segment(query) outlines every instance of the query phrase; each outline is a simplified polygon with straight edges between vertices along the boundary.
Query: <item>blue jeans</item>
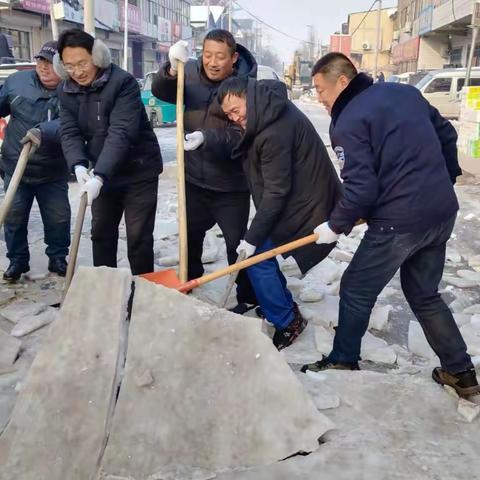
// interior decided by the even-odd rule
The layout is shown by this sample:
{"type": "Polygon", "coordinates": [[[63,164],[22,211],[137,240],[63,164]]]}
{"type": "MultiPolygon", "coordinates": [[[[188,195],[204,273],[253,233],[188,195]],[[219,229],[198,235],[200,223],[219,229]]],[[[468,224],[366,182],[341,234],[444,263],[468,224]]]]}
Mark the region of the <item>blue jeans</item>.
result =
{"type": "MultiPolygon", "coordinates": [[[[33,185],[20,183],[15,195],[11,208],[4,223],[5,239],[7,247],[7,256],[12,263],[27,265],[30,259],[28,244],[28,222],[33,200],[36,199],[39,207],[44,229],[44,241],[47,246],[46,253],[49,258],[65,258],[68,254],[68,250],[70,243],[70,224],[71,214],[68,196],[68,185],[66,181],[53,182],[33,185]]],[[[5,191],[6,191],[12,176],[5,175],[4,182],[5,191]]]]}
{"type": "Polygon", "coordinates": [[[371,312],[378,296],[400,267],[401,286],[408,303],[424,331],[429,344],[439,358],[443,369],[453,374],[473,368],[465,343],[450,311],[438,292],[438,286],[443,274],[446,251],[446,244],[452,232],[455,221],[454,217],[448,221],[436,226],[425,232],[399,234],[367,231],[341,281],[340,294],[339,324],[336,330],[333,349],[328,358],[335,362],[357,362],[360,358],[361,340],[367,329],[371,312]]]}
{"type": "MultiPolygon", "coordinates": [[[[247,269],[247,273],[259,303],[267,320],[273,324],[278,330],[283,330],[290,324],[294,317],[294,305],[293,298],[286,285],[286,280],[280,270],[277,260],[273,258],[252,266],[247,269]]],[[[262,246],[257,248],[255,254],[259,254],[275,247],[268,239],[262,246]]]]}

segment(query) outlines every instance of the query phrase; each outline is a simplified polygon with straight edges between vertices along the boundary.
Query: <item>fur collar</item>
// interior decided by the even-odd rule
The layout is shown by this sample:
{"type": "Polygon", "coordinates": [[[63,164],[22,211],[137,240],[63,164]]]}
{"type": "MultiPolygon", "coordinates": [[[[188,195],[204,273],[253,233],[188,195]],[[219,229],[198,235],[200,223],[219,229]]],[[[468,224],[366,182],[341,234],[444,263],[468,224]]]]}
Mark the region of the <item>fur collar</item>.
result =
{"type": "Polygon", "coordinates": [[[343,110],[353,98],[371,86],[373,82],[372,78],[367,75],[363,73],[359,73],[353,78],[345,89],[339,96],[335,102],[332,108],[331,116],[332,120],[332,124],[335,125],[338,118],[343,110]]]}

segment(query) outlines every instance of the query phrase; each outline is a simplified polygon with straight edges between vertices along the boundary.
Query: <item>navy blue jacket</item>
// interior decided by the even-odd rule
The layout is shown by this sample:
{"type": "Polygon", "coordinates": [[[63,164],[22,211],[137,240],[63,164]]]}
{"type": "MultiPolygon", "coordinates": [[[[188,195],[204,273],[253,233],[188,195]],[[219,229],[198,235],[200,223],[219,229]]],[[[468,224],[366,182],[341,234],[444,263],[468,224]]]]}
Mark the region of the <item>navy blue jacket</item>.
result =
{"type": "Polygon", "coordinates": [[[372,84],[372,80],[366,74],[358,74],[341,94],[332,108],[331,141],[340,163],[344,189],[343,195],[331,215],[329,225],[335,232],[348,234],[359,219],[365,219],[372,230],[398,233],[424,231],[452,217],[458,211],[458,203],[453,187],[456,177],[462,174],[458,164],[456,144],[457,136],[455,129],[426,101],[415,87],[391,83],[372,84]]]}
{"type": "Polygon", "coordinates": [[[32,184],[38,184],[61,180],[67,180],[68,174],[67,165],[61,149],[59,131],[59,102],[56,91],[47,89],[42,85],[35,70],[17,72],[9,76],[0,92],[0,117],[10,117],[2,147],[2,154],[0,165],[2,171],[12,176],[23,146],[20,142],[30,128],[39,127],[42,133],[42,142],[40,147],[37,151],[29,160],[21,182],[32,184]]]}
{"type": "Polygon", "coordinates": [[[69,166],[73,170],[75,165],[94,166],[94,173],[103,177],[107,188],[123,186],[158,176],[162,170],[162,161],[159,144],[147,117],[141,98],[138,84],[133,76],[112,63],[107,69],[101,71],[90,87],[82,87],[72,80],[63,81],[57,89],[62,108],[60,114],[62,147],[69,166]]]}

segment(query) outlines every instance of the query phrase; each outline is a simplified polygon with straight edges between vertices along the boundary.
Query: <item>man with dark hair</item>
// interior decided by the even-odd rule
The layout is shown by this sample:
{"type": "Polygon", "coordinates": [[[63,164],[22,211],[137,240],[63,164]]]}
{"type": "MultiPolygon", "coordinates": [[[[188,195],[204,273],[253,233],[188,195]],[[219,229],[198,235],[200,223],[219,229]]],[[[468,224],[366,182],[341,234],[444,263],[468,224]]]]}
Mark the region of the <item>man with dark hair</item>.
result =
{"type": "MultiPolygon", "coordinates": [[[[255,60],[248,50],[236,43],[231,33],[225,30],[212,30],[206,36],[203,43],[203,55],[198,60],[188,59],[187,42],[179,41],[170,48],[169,55],[170,61],[161,67],[152,84],[152,94],[165,101],[175,103],[176,97],[178,60],[185,63],[185,128],[187,132],[185,144],[186,156],[186,186],[188,249],[188,279],[203,275],[202,255],[204,238],[207,230],[218,224],[225,240],[228,260],[230,264],[237,260],[236,248],[247,228],[250,200],[247,184],[240,162],[230,162],[232,145],[241,137],[238,129],[227,128],[229,124],[216,99],[216,92],[222,81],[229,77],[256,77],[257,66],[255,60]]],[[[237,281],[237,296],[238,304],[234,311],[243,313],[257,302],[245,272],[240,272],[237,281]]]]}
{"type": "Polygon", "coordinates": [[[125,215],[128,255],[131,270],[134,275],[152,272],[154,267],[153,237],[157,200],[158,176],[162,170],[162,160],[158,142],[146,115],[141,99],[138,84],[134,77],[111,62],[110,51],[101,41],[78,29],[71,29],[62,33],[58,43],[59,59],[56,63],[56,68],[65,80],[59,88],[59,96],[62,108],[60,116],[61,120],[62,147],[70,168],[75,173],[82,192],[87,194],[88,204],[92,206],[92,241],[94,266],[117,267],[118,228],[121,218],[125,215]]]}
{"type": "Polygon", "coordinates": [[[66,259],[70,242],[70,207],[68,198],[67,167],[60,144],[59,127],[59,104],[56,89],[61,80],[52,67],[52,63],[57,46],[55,41],[45,42],[36,57],[36,70],[20,71],[9,76],[0,92],[0,117],[10,116],[2,149],[0,167],[3,173],[5,191],[11,180],[24,143],[29,141],[38,148],[29,160],[4,225],[7,255],[11,263],[2,278],[13,283],[18,280],[22,274],[29,271],[28,224],[31,208],[35,198],[38,203],[44,227],[44,240],[47,246],[46,253],[49,258],[48,270],[65,277],[67,266],[66,259]]]}
{"type": "Polygon", "coordinates": [[[437,383],[452,386],[461,397],[480,393],[474,369],[464,341],[451,313],[437,290],[443,273],[447,243],[454,226],[458,205],[453,185],[461,172],[457,160],[456,133],[452,125],[431,106],[415,87],[392,83],[372,83],[372,79],[361,73],[349,78],[353,67],[343,54],[332,53],[320,60],[313,69],[313,77],[319,100],[333,117],[330,132],[332,145],[340,161],[344,192],[328,220],[314,230],[319,236],[318,243],[327,244],[335,242],[340,234],[348,234],[359,218],[366,219],[368,229],[341,281],[339,317],[332,352],[317,363],[304,366],[301,370],[358,369],[361,340],[367,329],[371,311],[379,294],[400,268],[402,289],[410,306],[423,329],[430,345],[440,359],[441,368],[434,368],[433,378],[437,383]]]}
{"type": "MultiPolygon", "coordinates": [[[[286,86],[281,82],[270,80],[256,81],[252,79],[232,78],[223,82],[218,92],[218,99],[227,117],[242,129],[243,135],[233,152],[233,161],[242,162],[257,213],[237,250],[239,254],[243,251],[247,257],[308,235],[314,227],[328,218],[340,194],[340,182],[324,145],[314,127],[304,114],[288,99],[286,86]]],[[[278,266],[277,260],[273,258],[246,269],[265,317],[277,328],[272,341],[279,350],[288,346],[301,334],[307,324],[286,285],[286,281],[278,266]]],[[[311,245],[291,252],[303,274],[326,257],[335,245],[311,245]]]]}

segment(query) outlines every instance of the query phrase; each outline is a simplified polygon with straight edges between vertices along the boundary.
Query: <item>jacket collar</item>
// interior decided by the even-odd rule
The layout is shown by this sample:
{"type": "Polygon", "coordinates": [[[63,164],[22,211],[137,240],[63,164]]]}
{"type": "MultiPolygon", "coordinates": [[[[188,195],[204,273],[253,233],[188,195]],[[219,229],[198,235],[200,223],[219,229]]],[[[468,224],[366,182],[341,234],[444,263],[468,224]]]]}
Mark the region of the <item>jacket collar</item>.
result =
{"type": "Polygon", "coordinates": [[[367,75],[363,73],[359,73],[353,78],[343,92],[339,96],[335,102],[332,108],[331,117],[334,125],[343,110],[353,98],[368,88],[373,84],[372,78],[367,75]]]}
{"type": "Polygon", "coordinates": [[[112,71],[112,63],[110,66],[105,69],[100,69],[98,72],[96,77],[90,86],[86,87],[81,86],[76,82],[71,79],[66,80],[64,83],[63,90],[68,93],[88,93],[96,90],[102,87],[109,79],[111,75],[112,71]]]}

